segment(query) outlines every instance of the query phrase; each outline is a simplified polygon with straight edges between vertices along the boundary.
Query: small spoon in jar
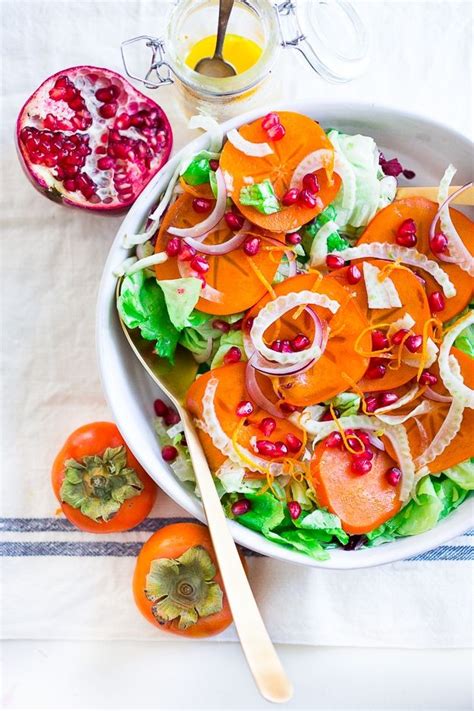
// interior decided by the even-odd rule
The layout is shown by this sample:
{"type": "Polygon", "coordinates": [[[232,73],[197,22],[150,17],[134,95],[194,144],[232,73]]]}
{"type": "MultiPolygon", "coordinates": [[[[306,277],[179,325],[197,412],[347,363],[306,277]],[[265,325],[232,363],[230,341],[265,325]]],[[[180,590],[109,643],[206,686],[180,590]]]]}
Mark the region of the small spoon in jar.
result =
{"type": "Polygon", "coordinates": [[[234,0],[219,0],[219,12],[216,45],[213,57],[203,58],[195,65],[195,71],[208,77],[221,78],[231,77],[236,75],[236,71],[233,66],[224,60],[222,54],[225,35],[229,18],[234,4],[234,0]]]}

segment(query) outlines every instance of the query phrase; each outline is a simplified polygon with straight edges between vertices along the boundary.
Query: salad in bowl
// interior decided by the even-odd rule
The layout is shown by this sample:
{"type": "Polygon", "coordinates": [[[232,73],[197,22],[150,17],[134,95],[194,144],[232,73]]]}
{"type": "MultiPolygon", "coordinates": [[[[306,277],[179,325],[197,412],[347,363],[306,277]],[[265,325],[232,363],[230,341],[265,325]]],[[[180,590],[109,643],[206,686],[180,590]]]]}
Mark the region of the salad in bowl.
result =
{"type": "MultiPolygon", "coordinates": [[[[441,178],[437,203],[418,195],[397,200],[397,176],[404,170],[397,159],[385,159],[371,136],[346,134],[293,111],[271,112],[226,133],[206,118],[198,117],[193,124],[208,129],[209,147],[182,157],[140,232],[126,234],[124,246],[134,251],[116,273],[122,279],[117,304],[122,322],[152,344],[157,357],[173,364],[175,378],[183,377],[178,365],[184,352],[195,368],[185,395],[227,516],[276,544],[324,561],[334,548],[366,548],[428,531],[458,508],[474,490],[473,428],[474,414],[474,313],[471,309],[474,241],[473,221],[451,205],[450,185],[456,170],[450,164],[441,178]]],[[[155,401],[155,426],[163,458],[184,485],[195,491],[194,476],[179,417],[164,401],[155,401]]]]}

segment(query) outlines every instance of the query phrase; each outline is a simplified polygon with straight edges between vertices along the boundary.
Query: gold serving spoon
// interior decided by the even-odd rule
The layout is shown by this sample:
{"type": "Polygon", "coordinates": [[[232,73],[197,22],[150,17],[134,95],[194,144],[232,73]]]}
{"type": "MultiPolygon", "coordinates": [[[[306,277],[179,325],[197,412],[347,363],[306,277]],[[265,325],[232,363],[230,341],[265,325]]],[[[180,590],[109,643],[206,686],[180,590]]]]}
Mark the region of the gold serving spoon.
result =
{"type": "MultiPolygon", "coordinates": [[[[400,199],[412,197],[424,197],[437,203],[438,187],[422,187],[410,186],[408,187],[398,187],[396,195],[396,199],[400,199]]],[[[470,206],[474,205],[474,188],[472,185],[450,203],[470,206]]],[[[462,187],[460,186],[451,186],[449,189],[449,195],[451,195],[462,187]]]]}
{"type": "Polygon", "coordinates": [[[235,68],[229,63],[224,60],[222,54],[225,35],[229,18],[234,4],[234,0],[219,0],[219,12],[216,45],[213,57],[203,58],[195,66],[195,71],[209,77],[220,78],[235,76],[236,72],[235,68]]]}
{"type": "MultiPolygon", "coordinates": [[[[175,366],[168,365],[154,353],[150,343],[140,338],[136,331],[129,331],[119,316],[121,327],[128,342],[135,355],[149,375],[172,402],[181,419],[211,537],[237,632],[247,661],[259,691],[269,701],[283,703],[291,698],[293,691],[292,685],[285,673],[262,619],[229,528],[208,464],[191,417],[183,405],[185,393],[195,377],[197,365],[191,355],[178,348],[175,366]]],[[[120,295],[121,279],[117,282],[116,297],[120,295]]]]}

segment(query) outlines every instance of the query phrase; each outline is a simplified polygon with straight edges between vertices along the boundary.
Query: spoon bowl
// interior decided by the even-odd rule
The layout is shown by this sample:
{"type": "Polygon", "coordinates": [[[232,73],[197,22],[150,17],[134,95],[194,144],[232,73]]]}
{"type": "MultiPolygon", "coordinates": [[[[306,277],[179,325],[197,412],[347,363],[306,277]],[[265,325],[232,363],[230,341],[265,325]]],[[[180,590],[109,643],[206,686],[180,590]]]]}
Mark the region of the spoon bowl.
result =
{"type": "Polygon", "coordinates": [[[223,59],[222,52],[228,22],[234,4],[234,0],[219,0],[219,12],[216,45],[213,57],[203,58],[195,65],[195,71],[208,77],[221,78],[225,78],[237,75],[237,73],[234,67],[223,59]]]}

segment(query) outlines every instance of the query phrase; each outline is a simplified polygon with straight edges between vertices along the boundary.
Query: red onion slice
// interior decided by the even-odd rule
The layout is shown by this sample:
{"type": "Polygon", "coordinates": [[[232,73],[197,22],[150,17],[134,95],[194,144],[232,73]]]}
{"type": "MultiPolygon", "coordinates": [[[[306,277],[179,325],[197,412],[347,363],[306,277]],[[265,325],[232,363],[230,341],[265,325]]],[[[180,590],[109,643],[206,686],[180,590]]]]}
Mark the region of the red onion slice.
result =
{"type": "Polygon", "coordinates": [[[213,210],[208,217],[193,227],[189,228],[183,228],[169,227],[168,232],[175,236],[186,238],[196,238],[213,229],[219,222],[223,218],[226,208],[227,192],[224,177],[221,169],[219,167],[216,172],[217,192],[216,202],[213,210]]]}
{"type": "Polygon", "coordinates": [[[431,387],[427,387],[423,395],[428,399],[437,402],[444,403],[448,403],[452,402],[452,397],[450,396],[443,395],[435,391],[431,387]]]}
{"type": "Polygon", "coordinates": [[[301,362],[291,365],[283,365],[269,361],[264,358],[258,353],[254,352],[250,359],[255,370],[257,370],[263,374],[278,377],[282,377],[303,372],[312,366],[316,361],[316,359],[312,358],[302,364],[301,362]]]}
{"type": "Polygon", "coordinates": [[[249,396],[258,407],[266,411],[270,415],[274,417],[281,418],[282,414],[275,404],[270,401],[263,393],[257,381],[256,373],[255,369],[249,361],[246,366],[246,372],[245,376],[246,380],[246,386],[249,396]]]}
{"type": "MultiPolygon", "coordinates": [[[[430,240],[434,237],[438,221],[440,221],[443,232],[448,240],[449,255],[444,255],[440,253],[435,256],[441,261],[451,263],[457,263],[461,268],[472,276],[474,276],[474,259],[459,235],[452,222],[449,212],[449,205],[458,196],[473,185],[472,181],[467,183],[454,192],[445,199],[440,206],[430,226],[430,240]]],[[[455,169],[451,166],[450,178],[454,175],[455,169]]]]}
{"type": "Polygon", "coordinates": [[[209,255],[218,256],[226,254],[238,248],[243,243],[250,228],[250,223],[246,220],[243,226],[235,235],[225,242],[213,245],[211,244],[206,244],[200,241],[214,230],[210,231],[197,240],[190,237],[184,239],[185,243],[200,252],[209,255]]]}

